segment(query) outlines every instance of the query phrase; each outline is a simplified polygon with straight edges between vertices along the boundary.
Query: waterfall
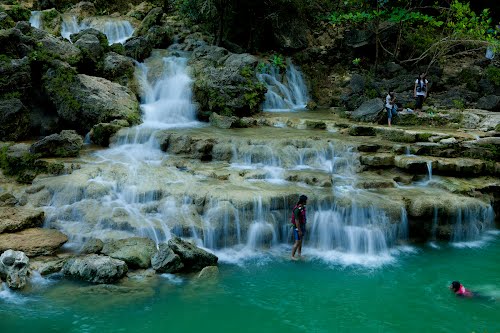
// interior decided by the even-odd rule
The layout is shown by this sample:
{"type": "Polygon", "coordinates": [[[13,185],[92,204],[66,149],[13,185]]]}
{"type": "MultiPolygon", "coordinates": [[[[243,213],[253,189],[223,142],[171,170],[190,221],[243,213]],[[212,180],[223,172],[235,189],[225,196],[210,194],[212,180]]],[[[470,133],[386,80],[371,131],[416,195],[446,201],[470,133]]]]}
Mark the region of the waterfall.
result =
{"type": "Polygon", "coordinates": [[[494,222],[495,216],[494,211],[491,205],[488,205],[480,207],[466,207],[457,209],[455,216],[451,217],[453,226],[451,238],[453,243],[457,243],[472,242],[480,240],[482,232],[491,228],[494,226],[494,222]]]}
{"type": "Polygon", "coordinates": [[[121,20],[117,21],[105,22],[102,32],[107,36],[109,44],[119,43],[122,44],[126,42],[126,40],[132,36],[134,32],[134,29],[129,21],[121,20]]]}
{"type": "Polygon", "coordinates": [[[41,18],[42,12],[40,11],[32,11],[31,14],[29,21],[30,25],[35,28],[40,29],[42,29],[42,22],[41,18]]]}
{"type": "Polygon", "coordinates": [[[110,19],[103,20],[96,18],[85,18],[80,24],[75,16],[64,16],[61,31],[61,35],[66,39],[70,40],[70,35],[81,31],[88,28],[93,28],[100,31],[106,35],[109,44],[119,43],[123,44],[129,38],[133,35],[134,29],[129,21],[124,20],[110,19]]]}
{"type": "Polygon", "coordinates": [[[74,34],[79,32],[85,29],[90,27],[83,23],[79,24],[75,16],[69,16],[71,17],[63,16],[63,20],[61,28],[61,36],[66,39],[71,41],[70,38],[71,34],[74,34]]]}
{"type": "Polygon", "coordinates": [[[269,67],[269,73],[261,73],[257,74],[258,79],[266,86],[267,90],[263,107],[264,111],[292,111],[305,109],[309,100],[306,86],[301,72],[288,59],[285,74],[281,74],[279,68],[272,66],[269,67]]]}
{"type": "MultiPolygon", "coordinates": [[[[193,119],[195,109],[191,100],[191,81],[187,75],[186,58],[164,57],[160,59],[163,66],[154,66],[160,71],[158,80],[150,79],[142,97],[144,116],[144,124],[123,131],[115,144],[111,148],[99,151],[94,154],[90,173],[84,182],[77,184],[64,180],[72,175],[61,176],[61,182],[46,209],[46,224],[50,227],[56,227],[69,236],[70,242],[77,245],[89,238],[124,238],[134,236],[148,237],[158,243],[170,239],[173,226],[183,219],[189,220],[192,213],[192,202],[187,199],[180,203],[174,197],[163,195],[163,189],[180,180],[177,176],[167,177],[159,176],[162,162],[167,156],[161,151],[155,134],[158,129],[181,127],[200,124],[193,119]]],[[[138,64],[138,75],[144,79],[148,78],[147,72],[151,69],[151,63],[138,64]]]]}
{"type": "Polygon", "coordinates": [[[428,173],[428,181],[431,181],[432,179],[432,161],[427,161],[427,165],[428,173]]]}
{"type": "Polygon", "coordinates": [[[138,80],[142,83],[143,91],[142,103],[141,107],[144,113],[143,122],[141,126],[146,127],[158,128],[189,127],[199,125],[196,119],[196,108],[192,100],[192,92],[191,90],[192,80],[187,73],[187,58],[170,56],[162,58],[163,74],[158,78],[149,78],[149,74],[151,69],[147,64],[137,64],[137,74],[138,80]]]}

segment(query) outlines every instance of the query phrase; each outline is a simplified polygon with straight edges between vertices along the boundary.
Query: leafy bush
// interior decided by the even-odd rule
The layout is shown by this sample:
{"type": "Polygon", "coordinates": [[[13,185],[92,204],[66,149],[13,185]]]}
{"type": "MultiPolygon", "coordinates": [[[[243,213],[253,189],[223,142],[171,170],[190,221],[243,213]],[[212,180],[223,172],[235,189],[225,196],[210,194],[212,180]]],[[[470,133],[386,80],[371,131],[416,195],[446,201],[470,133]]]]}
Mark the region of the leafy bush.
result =
{"type": "Polygon", "coordinates": [[[489,66],[486,70],[486,78],[494,84],[494,85],[499,86],[500,86],[500,68],[493,66],[489,66]]]}
{"type": "Polygon", "coordinates": [[[6,11],[9,16],[15,21],[29,21],[29,20],[31,16],[31,11],[28,9],[24,8],[17,2],[15,2],[12,7],[8,10],[6,11]]]}

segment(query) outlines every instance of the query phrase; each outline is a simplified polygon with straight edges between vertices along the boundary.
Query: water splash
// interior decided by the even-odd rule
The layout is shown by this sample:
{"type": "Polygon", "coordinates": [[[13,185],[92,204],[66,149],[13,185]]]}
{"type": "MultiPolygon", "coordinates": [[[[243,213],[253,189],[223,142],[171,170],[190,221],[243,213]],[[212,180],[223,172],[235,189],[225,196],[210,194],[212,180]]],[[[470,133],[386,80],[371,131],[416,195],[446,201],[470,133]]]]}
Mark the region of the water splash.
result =
{"type": "Polygon", "coordinates": [[[452,232],[451,239],[453,243],[459,243],[463,245],[465,243],[471,243],[480,240],[486,230],[493,228],[494,224],[495,214],[492,205],[484,205],[486,206],[466,207],[458,208],[455,214],[455,216],[451,217],[453,227],[452,232]]]}

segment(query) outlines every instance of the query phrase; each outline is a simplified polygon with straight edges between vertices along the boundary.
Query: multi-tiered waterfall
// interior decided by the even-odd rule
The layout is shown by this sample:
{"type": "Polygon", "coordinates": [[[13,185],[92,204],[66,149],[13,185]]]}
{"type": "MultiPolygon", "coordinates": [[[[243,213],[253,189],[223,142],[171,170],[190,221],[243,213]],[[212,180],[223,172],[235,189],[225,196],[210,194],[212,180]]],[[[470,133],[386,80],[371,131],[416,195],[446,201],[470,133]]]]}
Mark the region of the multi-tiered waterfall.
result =
{"type": "MultiPolygon", "coordinates": [[[[81,168],[60,177],[36,178],[30,201],[45,208],[47,226],[60,229],[70,237],[70,243],[77,248],[88,238],[123,238],[137,236],[152,238],[156,243],[164,242],[174,235],[190,238],[199,245],[216,252],[224,260],[232,261],[259,253],[282,253],[289,250],[282,248],[291,242],[290,211],[301,192],[309,197],[308,224],[303,253],[330,261],[376,265],[393,259],[394,249],[407,241],[411,227],[408,217],[408,197],[432,198],[445,191],[417,183],[399,187],[364,188],[358,172],[361,167],[355,145],[336,138],[330,132],[268,127],[231,130],[222,130],[200,125],[196,120],[196,107],[192,100],[191,79],[188,74],[187,58],[169,55],[168,51],[156,51],[143,63],[137,63],[137,80],[142,91],[143,124],[120,132],[114,138],[111,148],[85,155],[81,168]]],[[[456,206],[456,217],[451,238],[457,241],[475,240],[494,223],[491,206],[477,199],[454,195],[436,203],[436,212],[456,206]]],[[[435,233],[443,219],[437,213],[436,222],[429,221],[429,232],[435,233]]]]}

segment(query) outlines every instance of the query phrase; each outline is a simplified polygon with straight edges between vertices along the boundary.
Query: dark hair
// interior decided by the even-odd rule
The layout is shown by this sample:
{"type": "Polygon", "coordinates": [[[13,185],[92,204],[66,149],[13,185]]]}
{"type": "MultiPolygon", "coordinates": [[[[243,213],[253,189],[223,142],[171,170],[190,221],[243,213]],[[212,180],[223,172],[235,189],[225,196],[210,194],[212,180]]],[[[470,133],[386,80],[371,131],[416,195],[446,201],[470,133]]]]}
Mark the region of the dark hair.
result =
{"type": "Polygon", "coordinates": [[[457,291],[460,289],[460,285],[461,285],[459,281],[453,281],[451,285],[453,290],[456,292],[457,291]]]}
{"type": "Polygon", "coordinates": [[[306,195],[300,195],[299,199],[298,204],[302,204],[306,203],[307,199],[308,199],[306,195]]]}

